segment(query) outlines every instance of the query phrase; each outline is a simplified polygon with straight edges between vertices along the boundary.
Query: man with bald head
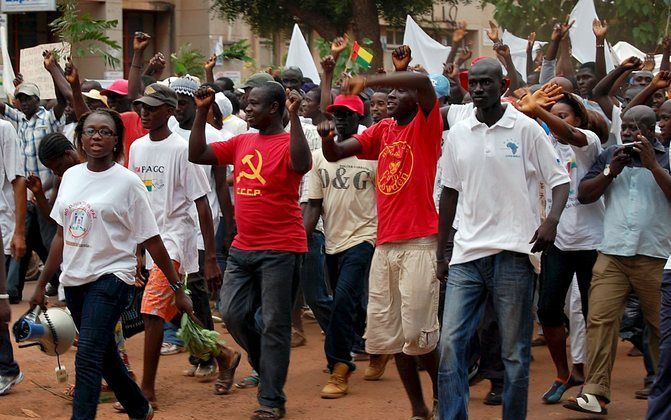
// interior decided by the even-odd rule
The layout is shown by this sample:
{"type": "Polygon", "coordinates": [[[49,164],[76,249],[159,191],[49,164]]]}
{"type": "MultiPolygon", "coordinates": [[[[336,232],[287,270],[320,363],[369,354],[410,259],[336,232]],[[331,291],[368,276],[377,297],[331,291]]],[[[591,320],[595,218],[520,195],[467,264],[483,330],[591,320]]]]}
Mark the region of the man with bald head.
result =
{"type": "Polygon", "coordinates": [[[534,268],[540,262],[535,253],[545,250],[554,243],[557,225],[569,194],[569,177],[543,129],[534,121],[499,99],[507,88],[500,66],[496,60],[484,59],[475,64],[468,73],[468,89],[474,105],[474,112],[451,128],[448,136],[447,147],[441,158],[443,188],[440,201],[439,236],[437,249],[437,277],[443,280],[447,271],[445,249],[459,199],[459,228],[456,233],[447,282],[440,347],[439,392],[440,416],[442,420],[467,418],[469,397],[466,351],[469,341],[478,326],[487,295],[491,296],[500,327],[502,360],[505,368],[503,399],[503,419],[522,419],[526,417],[531,339],[533,327],[531,309],[533,296],[534,268]],[[545,222],[540,223],[538,203],[540,181],[552,190],[552,207],[545,222]]]}
{"type": "Polygon", "coordinates": [[[587,375],[581,395],[564,405],[568,409],[595,414],[607,414],[606,405],[610,402],[611,374],[617,345],[620,320],[628,294],[632,289],[639,298],[645,321],[650,331],[649,343],[653,366],[657,367],[659,358],[661,281],[664,265],[671,252],[671,180],[668,150],[655,137],[655,114],[650,107],[639,105],[631,108],[623,114],[621,126],[622,145],[609,147],[599,157],[579,185],[578,199],[583,205],[594,202],[603,196],[605,200],[604,235],[594,267],[589,299],[589,313],[587,321],[587,375]]]}
{"type": "Polygon", "coordinates": [[[285,69],[282,74],[282,83],[285,88],[291,90],[296,90],[300,92],[302,87],[303,75],[302,70],[298,67],[292,66],[285,69]]]}

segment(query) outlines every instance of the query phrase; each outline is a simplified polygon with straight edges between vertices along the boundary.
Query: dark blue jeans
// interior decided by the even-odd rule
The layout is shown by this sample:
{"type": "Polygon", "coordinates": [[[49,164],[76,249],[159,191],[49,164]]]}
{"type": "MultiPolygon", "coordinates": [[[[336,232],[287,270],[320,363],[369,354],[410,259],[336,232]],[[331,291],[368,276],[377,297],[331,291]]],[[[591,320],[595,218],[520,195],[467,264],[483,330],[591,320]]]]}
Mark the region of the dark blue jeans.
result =
{"type": "Polygon", "coordinates": [[[525,419],[527,411],[527,406],[532,325],[532,306],[534,283],[534,273],[528,255],[509,251],[503,251],[497,254],[465,263],[450,266],[445,297],[445,308],[440,346],[441,356],[438,378],[440,420],[467,419],[469,396],[467,352],[469,342],[477,330],[486,296],[490,293],[501,336],[501,354],[505,370],[503,400],[503,420],[525,419]]]}
{"type": "Polygon", "coordinates": [[[20,371],[18,364],[15,361],[13,357],[13,351],[10,339],[9,329],[7,324],[0,325],[0,376],[16,376],[20,371]]]}
{"type": "Polygon", "coordinates": [[[148,402],[138,386],[131,378],[118,352],[114,338],[114,329],[127,302],[131,286],[125,283],[112,274],[107,274],[95,281],[81,286],[65,288],[66,302],[79,332],[79,339],[75,362],[76,380],[72,419],[95,419],[101,388],[101,381],[103,377],[114,392],[117,399],[127,411],[130,418],[144,418],[149,408],[148,402]]]}
{"type": "Polygon", "coordinates": [[[326,264],[332,289],[334,293],[334,302],[328,327],[325,331],[326,335],[324,346],[329,368],[331,371],[336,363],[344,363],[350,366],[350,372],[355,370],[356,366],[351,360],[351,352],[356,339],[355,320],[357,309],[361,304],[362,296],[365,292],[372,258],[374,250],[374,246],[367,242],[363,242],[335,255],[326,255],[326,264]]]}
{"type": "Polygon", "coordinates": [[[646,420],[671,419],[671,270],[665,270],[662,277],[661,292],[660,331],[660,345],[659,343],[660,356],[657,374],[648,399],[648,408],[646,420]]]}
{"type": "Polygon", "coordinates": [[[322,331],[326,332],[330,321],[333,303],[333,299],[329,294],[326,285],[324,272],[325,254],[325,238],[323,232],[315,231],[308,239],[308,252],[305,256],[301,272],[300,285],[306,303],[313,312],[318,323],[322,331]]]}
{"type": "Polygon", "coordinates": [[[231,247],[221,292],[221,306],[223,320],[234,339],[248,354],[248,359],[254,370],[259,371],[260,381],[257,397],[261,405],[276,408],[284,407],[286,399],[283,389],[286,380],[290,357],[291,327],[291,315],[303,254],[277,251],[246,251],[231,247]]]}

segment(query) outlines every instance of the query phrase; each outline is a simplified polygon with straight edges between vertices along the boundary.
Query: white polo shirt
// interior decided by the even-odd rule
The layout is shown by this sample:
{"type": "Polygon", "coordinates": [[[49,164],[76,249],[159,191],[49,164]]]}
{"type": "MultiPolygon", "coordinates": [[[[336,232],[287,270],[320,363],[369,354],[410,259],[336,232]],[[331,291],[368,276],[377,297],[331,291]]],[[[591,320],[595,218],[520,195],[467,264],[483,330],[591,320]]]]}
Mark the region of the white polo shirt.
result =
{"type": "MultiPolygon", "coordinates": [[[[450,264],[464,263],[499,253],[504,250],[530,254],[533,245],[529,243],[540,224],[540,211],[538,203],[540,181],[544,182],[551,188],[569,182],[569,177],[543,129],[533,120],[506,104],[506,109],[502,118],[490,127],[478,121],[474,113],[450,129],[446,151],[441,158],[443,170],[442,185],[460,191],[460,223],[454,242],[454,251],[450,264]]],[[[532,263],[537,266],[538,258],[532,258],[532,263]]]]}

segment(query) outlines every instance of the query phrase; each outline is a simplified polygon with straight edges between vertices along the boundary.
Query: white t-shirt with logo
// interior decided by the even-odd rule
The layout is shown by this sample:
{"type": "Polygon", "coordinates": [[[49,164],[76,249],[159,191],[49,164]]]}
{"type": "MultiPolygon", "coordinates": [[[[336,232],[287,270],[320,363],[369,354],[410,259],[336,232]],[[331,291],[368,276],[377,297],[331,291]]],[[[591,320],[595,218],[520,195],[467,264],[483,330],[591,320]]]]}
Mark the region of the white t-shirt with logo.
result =
{"type": "Polygon", "coordinates": [[[113,274],[126,283],[133,284],[136,271],[136,245],[160,233],[149,204],[148,194],[142,182],[129,170],[118,164],[102,172],[92,172],[84,163],[73,166],[64,173],[56,200],[50,216],[63,228],[64,242],[60,281],[61,285],[67,287],[78,286],[92,282],[106,274],[113,274]]]}
{"type": "MultiPolygon", "coordinates": [[[[569,173],[570,181],[570,188],[568,200],[557,227],[557,233],[554,246],[563,251],[586,250],[595,250],[603,238],[603,221],[605,210],[603,198],[589,204],[580,204],[577,199],[579,182],[590,169],[602,150],[600,141],[597,135],[591,131],[577,128],[587,136],[587,145],[580,147],[563,144],[551,136],[551,142],[562,163],[569,173]]],[[[552,192],[546,188],[546,215],[550,211],[552,203],[552,192]]]]}
{"type": "Polygon", "coordinates": [[[17,177],[24,176],[20,152],[18,144],[18,137],[13,125],[9,122],[4,120],[0,120],[0,163],[3,165],[0,168],[0,233],[2,236],[5,255],[10,255],[11,251],[11,240],[14,233],[16,219],[14,193],[12,184],[17,177]]]}
{"type": "Polygon", "coordinates": [[[313,165],[307,181],[308,199],[323,199],[322,210],[327,254],[337,254],[364,242],[375,244],[377,228],[376,193],[376,177],[377,161],[369,160],[361,160],[353,156],[334,162],[328,162],[324,157],[322,149],[313,151],[313,165]]]}
{"type": "Polygon", "coordinates": [[[531,247],[529,243],[540,223],[540,209],[538,203],[540,181],[545,182],[551,188],[569,182],[569,177],[543,129],[533,120],[518,111],[512,105],[505,105],[506,109],[501,119],[490,127],[478,121],[473,112],[469,117],[450,128],[446,151],[441,158],[443,162],[442,185],[459,191],[461,200],[459,228],[455,237],[451,264],[464,263],[499,253],[504,250],[530,254],[532,262],[537,269],[540,262],[536,255],[531,256],[531,247]]]}
{"type": "MultiPolygon", "coordinates": [[[[197,246],[198,220],[194,201],[210,192],[208,180],[202,168],[188,161],[188,142],[177,134],[173,133],[162,141],[152,141],[148,134],[136,140],[131,146],[129,154],[129,168],[137,174],[143,182],[148,192],[150,204],[158,225],[161,236],[171,259],[180,263],[180,274],[198,272],[198,257],[197,246]]],[[[147,268],[153,267],[153,261],[147,257],[147,268]]]]}
{"type": "MultiPolygon", "coordinates": [[[[214,233],[216,233],[220,218],[221,211],[218,199],[216,182],[211,165],[198,165],[202,167],[209,180],[210,191],[207,195],[208,200],[213,220],[214,233]]],[[[205,128],[206,143],[209,144],[220,141],[225,141],[234,136],[232,134],[224,130],[219,131],[207,123],[205,128]]],[[[192,130],[184,130],[177,125],[174,127],[170,127],[171,131],[179,135],[188,142],[192,130]]],[[[205,250],[203,237],[200,228],[200,224],[198,224],[198,233],[197,244],[198,250],[205,250]]]]}

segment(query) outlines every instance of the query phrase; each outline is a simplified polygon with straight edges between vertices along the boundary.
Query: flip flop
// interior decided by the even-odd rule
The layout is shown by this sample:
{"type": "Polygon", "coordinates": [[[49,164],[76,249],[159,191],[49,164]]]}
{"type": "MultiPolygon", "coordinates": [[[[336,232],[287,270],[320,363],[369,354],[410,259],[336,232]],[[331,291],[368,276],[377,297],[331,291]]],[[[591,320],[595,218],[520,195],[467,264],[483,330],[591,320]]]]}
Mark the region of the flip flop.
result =
{"type": "Polygon", "coordinates": [[[235,372],[241,360],[241,353],[235,352],[233,358],[229,367],[225,370],[221,372],[218,379],[216,380],[214,385],[215,391],[214,390],[215,395],[224,395],[229,394],[233,385],[235,372]]]}
{"type": "Polygon", "coordinates": [[[276,408],[270,407],[262,406],[255,410],[249,420],[276,420],[281,419],[285,417],[286,411],[284,408],[276,408]]]}
{"type": "Polygon", "coordinates": [[[602,407],[601,406],[596,396],[592,394],[585,394],[585,393],[576,397],[576,401],[570,401],[564,404],[563,403],[563,407],[575,411],[592,414],[601,415],[607,415],[607,409],[602,407]]]}

